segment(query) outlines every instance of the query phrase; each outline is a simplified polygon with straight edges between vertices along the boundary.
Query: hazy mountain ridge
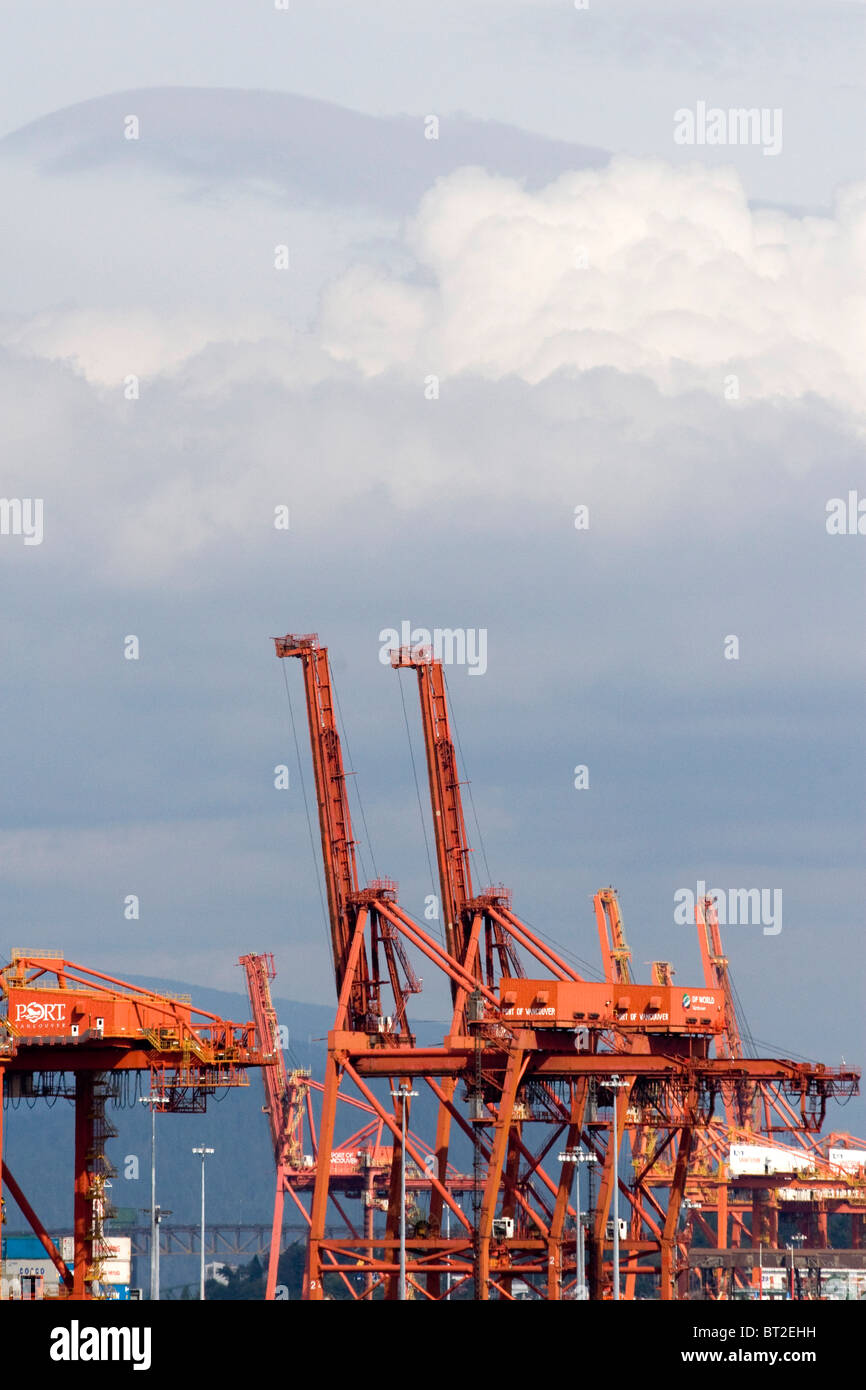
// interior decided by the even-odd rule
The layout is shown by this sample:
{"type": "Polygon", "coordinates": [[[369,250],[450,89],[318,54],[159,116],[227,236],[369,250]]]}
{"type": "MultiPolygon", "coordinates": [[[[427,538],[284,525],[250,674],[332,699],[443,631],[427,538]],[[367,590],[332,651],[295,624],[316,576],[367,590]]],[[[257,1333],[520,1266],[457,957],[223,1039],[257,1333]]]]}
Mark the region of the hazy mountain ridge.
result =
{"type": "Polygon", "coordinates": [[[63,175],[114,164],[127,168],[134,162],[210,183],[265,181],[315,203],[362,204],[396,212],[407,211],[436,179],[463,165],[481,165],[494,173],[526,179],[528,187],[540,187],[569,170],[607,164],[606,151],[537,135],[517,127],[464,115],[440,115],[439,139],[426,139],[424,120],[413,116],[372,116],[323,101],[287,93],[224,88],[161,87],[110,94],[55,111],[0,138],[0,152],[34,160],[42,172],[63,175]],[[125,118],[134,115],[139,121],[139,139],[125,138],[125,118]]]}

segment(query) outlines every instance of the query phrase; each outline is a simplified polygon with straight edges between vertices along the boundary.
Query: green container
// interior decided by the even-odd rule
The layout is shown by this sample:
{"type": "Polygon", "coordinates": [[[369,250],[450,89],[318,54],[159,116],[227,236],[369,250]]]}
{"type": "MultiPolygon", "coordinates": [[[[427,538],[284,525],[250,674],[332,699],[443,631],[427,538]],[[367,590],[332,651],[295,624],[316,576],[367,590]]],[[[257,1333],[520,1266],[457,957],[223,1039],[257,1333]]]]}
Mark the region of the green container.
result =
{"type": "Polygon", "coordinates": [[[110,1224],[114,1227],[125,1227],[134,1226],[138,1224],[139,1213],[137,1208],[125,1207],[116,1207],[110,1219],[110,1224]]]}

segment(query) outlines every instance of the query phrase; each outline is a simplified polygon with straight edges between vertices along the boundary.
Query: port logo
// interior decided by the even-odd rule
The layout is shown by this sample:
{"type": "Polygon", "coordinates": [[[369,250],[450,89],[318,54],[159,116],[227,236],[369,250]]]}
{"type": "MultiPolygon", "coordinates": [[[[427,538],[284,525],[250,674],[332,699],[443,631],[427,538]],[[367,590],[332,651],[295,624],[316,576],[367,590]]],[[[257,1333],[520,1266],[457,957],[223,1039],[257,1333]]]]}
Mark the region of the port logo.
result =
{"type": "Polygon", "coordinates": [[[31,1024],[46,1022],[65,1023],[65,1003],[54,1003],[31,1001],[26,1004],[16,1004],[16,1022],[24,1021],[31,1024]]]}

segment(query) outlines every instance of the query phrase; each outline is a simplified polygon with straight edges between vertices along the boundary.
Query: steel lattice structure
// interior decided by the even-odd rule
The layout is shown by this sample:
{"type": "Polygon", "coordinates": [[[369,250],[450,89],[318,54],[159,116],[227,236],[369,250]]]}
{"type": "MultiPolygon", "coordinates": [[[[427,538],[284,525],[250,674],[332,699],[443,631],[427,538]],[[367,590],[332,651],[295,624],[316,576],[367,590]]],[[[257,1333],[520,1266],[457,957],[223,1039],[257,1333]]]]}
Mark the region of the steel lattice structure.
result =
{"type": "Polygon", "coordinates": [[[13,950],[11,963],[0,972],[0,1134],[1,1138],[4,1094],[14,1098],[63,1097],[75,1102],[73,1261],[68,1267],[6,1163],[2,1164],[2,1184],[9,1191],[60,1274],[62,1298],[87,1299],[99,1296],[101,1267],[110,1247],[103,1225],[112,1215],[105,1190],[112,1171],[105,1153],[105,1143],[115,1132],[105,1112],[122,1078],[134,1072],[149,1072],[152,1095],[165,1097],[161,1108],[170,1112],[203,1112],[209,1098],[226,1088],[249,1085],[248,1068],[265,1064],[256,1044],[254,1023],[238,1025],[192,1006],[188,996],[174,997],[142,988],[69,961],[60,952],[13,950]]]}
{"type": "MultiPolygon", "coordinates": [[[[744,1058],[733,1046],[729,991],[723,971],[695,988],[674,988],[669,963],[656,962],[651,985],[633,983],[615,895],[604,889],[595,902],[607,972],[604,982],[584,981],[558,953],[512,911],[510,893],[501,886],[475,893],[442,665],[424,647],[392,652],[392,666],[417,672],[446,941],[441,945],[398,905],[396,883],[383,879],[360,885],[327,650],[308,634],[275,639],[277,657],[299,659],[303,672],[338,1001],[328,1047],[319,1138],[319,1154],[331,1153],[338,1099],[349,1082],[392,1137],[390,1197],[384,1228],[336,1238],[325,1227],[332,1187],[331,1164],[317,1163],[312,1197],[305,1297],[323,1299],[327,1275],[366,1272],[364,1297],[398,1298],[399,1177],[403,1152],[398,1093],[423,1086],[438,1104],[425,1231],[408,1240],[407,1279],[413,1295],[439,1301],[471,1286],[476,1299],[512,1298],[516,1280],[541,1299],[575,1296],[576,1258],[568,1226],[574,1162],[566,1160],[551,1173],[557,1145],[585,1147],[600,1163],[600,1190],[587,1243],[589,1295],[603,1298],[611,1286],[608,1223],[614,1180],[611,1113],[616,1082],[623,1085],[622,1117],[636,1171],[628,1182],[619,1176],[619,1193],[632,1213],[622,1269],[628,1292],[641,1272],[657,1279],[661,1299],[676,1298],[683,1241],[679,1222],[692,1158],[718,1107],[759,1093],[791,1129],[819,1132],[828,1098],[853,1094],[860,1073],[777,1058],[744,1058]],[[420,989],[408,952],[411,946],[449,980],[453,1012],[442,1046],[419,1046],[411,1032],[407,1002],[420,989]],[[456,1201],[449,1181],[451,1137],[460,1131],[476,1153],[477,1199],[470,1217],[456,1201]],[[396,1099],[388,1106],[376,1086],[384,1081],[396,1099]],[[443,1229],[446,1212],[456,1229],[443,1229]]],[[[423,1169],[425,1157],[417,1139],[407,1138],[406,1155],[423,1169]]]]}

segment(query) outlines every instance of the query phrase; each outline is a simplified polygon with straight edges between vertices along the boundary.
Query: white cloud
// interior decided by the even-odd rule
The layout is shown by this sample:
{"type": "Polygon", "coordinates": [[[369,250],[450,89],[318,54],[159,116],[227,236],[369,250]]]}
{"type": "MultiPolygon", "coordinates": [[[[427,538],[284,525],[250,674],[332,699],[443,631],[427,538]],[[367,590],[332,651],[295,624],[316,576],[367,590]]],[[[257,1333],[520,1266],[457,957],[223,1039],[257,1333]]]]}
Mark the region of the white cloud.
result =
{"type": "Polygon", "coordinates": [[[694,166],[676,169],[656,160],[616,159],[607,169],[566,175],[539,193],[528,193],[516,182],[466,168],[439,182],[423,200],[409,236],[426,284],[398,280],[380,271],[354,268],[329,287],[324,296],[322,340],[334,356],[372,375],[388,370],[446,377],[469,371],[494,380],[513,374],[535,384],[562,368],[580,371],[603,366],[644,374],[667,393],[702,387],[720,396],[725,375],[736,372],[742,399],[817,395],[858,412],[862,406],[866,332],[861,300],[866,286],[866,186],[849,187],[839,199],[834,219],[797,218],[778,211],[751,209],[735,172],[694,166]]]}
{"type": "MultiPolygon", "coordinates": [[[[61,306],[6,321],[0,340],[21,355],[66,362],[96,385],[117,387],[127,374],[179,376],[195,395],[218,394],[255,373],[299,386],[359,372],[364,378],[392,372],[405,381],[470,373],[495,381],[513,375],[535,385],[557,372],[607,367],[644,376],[669,395],[699,389],[721,398],[727,375],[737,375],[741,400],[815,396],[860,415],[866,350],[866,184],[843,189],[832,218],[802,217],[750,206],[734,170],[621,158],[604,169],[569,173],[539,192],[527,192],[519,182],[467,167],[441,180],[426,195],[404,237],[402,258],[414,257],[414,273],[398,274],[355,245],[349,268],[324,286],[318,320],[310,332],[287,319],[284,306],[258,287],[247,308],[229,296],[203,308],[198,281],[176,282],[170,309],[149,304],[140,278],[130,281],[127,300],[105,305],[61,306]]],[[[220,239],[223,214],[213,209],[212,239],[220,239]]]]}
{"type": "Polygon", "coordinates": [[[781,480],[829,467],[826,438],[846,471],[810,507],[850,485],[850,439],[861,419],[865,328],[859,311],[866,261],[866,192],[846,189],[832,221],[751,210],[735,173],[620,159],[602,172],[574,173],[533,194],[514,181],[466,168],[432,187],[404,235],[402,262],[414,259],[414,276],[389,272],[356,249],[348,270],[329,285],[316,326],[300,330],[260,297],[242,311],[231,298],[203,309],[196,286],[164,313],[132,281],[127,302],[52,309],[7,319],[0,332],[8,353],[0,382],[7,428],[7,492],[46,498],[46,555],[74,566],[84,546],[94,575],[113,584],[208,583],[205,556],[247,565],[252,554],[289,555],[320,525],[332,536],[352,531],[361,512],[374,524],[385,508],[401,519],[459,499],[495,506],[528,505],[541,517],[566,516],[583,500],[634,534],[675,511],[686,494],[698,508],[719,480],[729,491],[714,502],[717,517],[739,508],[746,487],[752,512],[777,508],[781,480]],[[274,506],[292,506],[291,538],[274,533],[274,506]],[[125,400],[121,382],[130,371],[141,375],[141,399],[125,400]],[[725,376],[739,376],[742,410],[724,400],[725,376]],[[424,378],[432,372],[443,378],[439,402],[424,399],[424,378]],[[780,398],[792,408],[774,422],[780,398]]]}
{"type": "Polygon", "coordinates": [[[130,373],[145,378],[161,373],[174,371],[216,341],[224,340],[227,335],[236,342],[256,341],[274,331],[273,321],[247,314],[235,317],[229,330],[225,316],[191,309],[161,315],[147,308],[125,312],[84,308],[68,310],[45,311],[28,319],[8,325],[4,334],[4,344],[26,356],[66,363],[94,384],[119,387],[130,373]]]}

